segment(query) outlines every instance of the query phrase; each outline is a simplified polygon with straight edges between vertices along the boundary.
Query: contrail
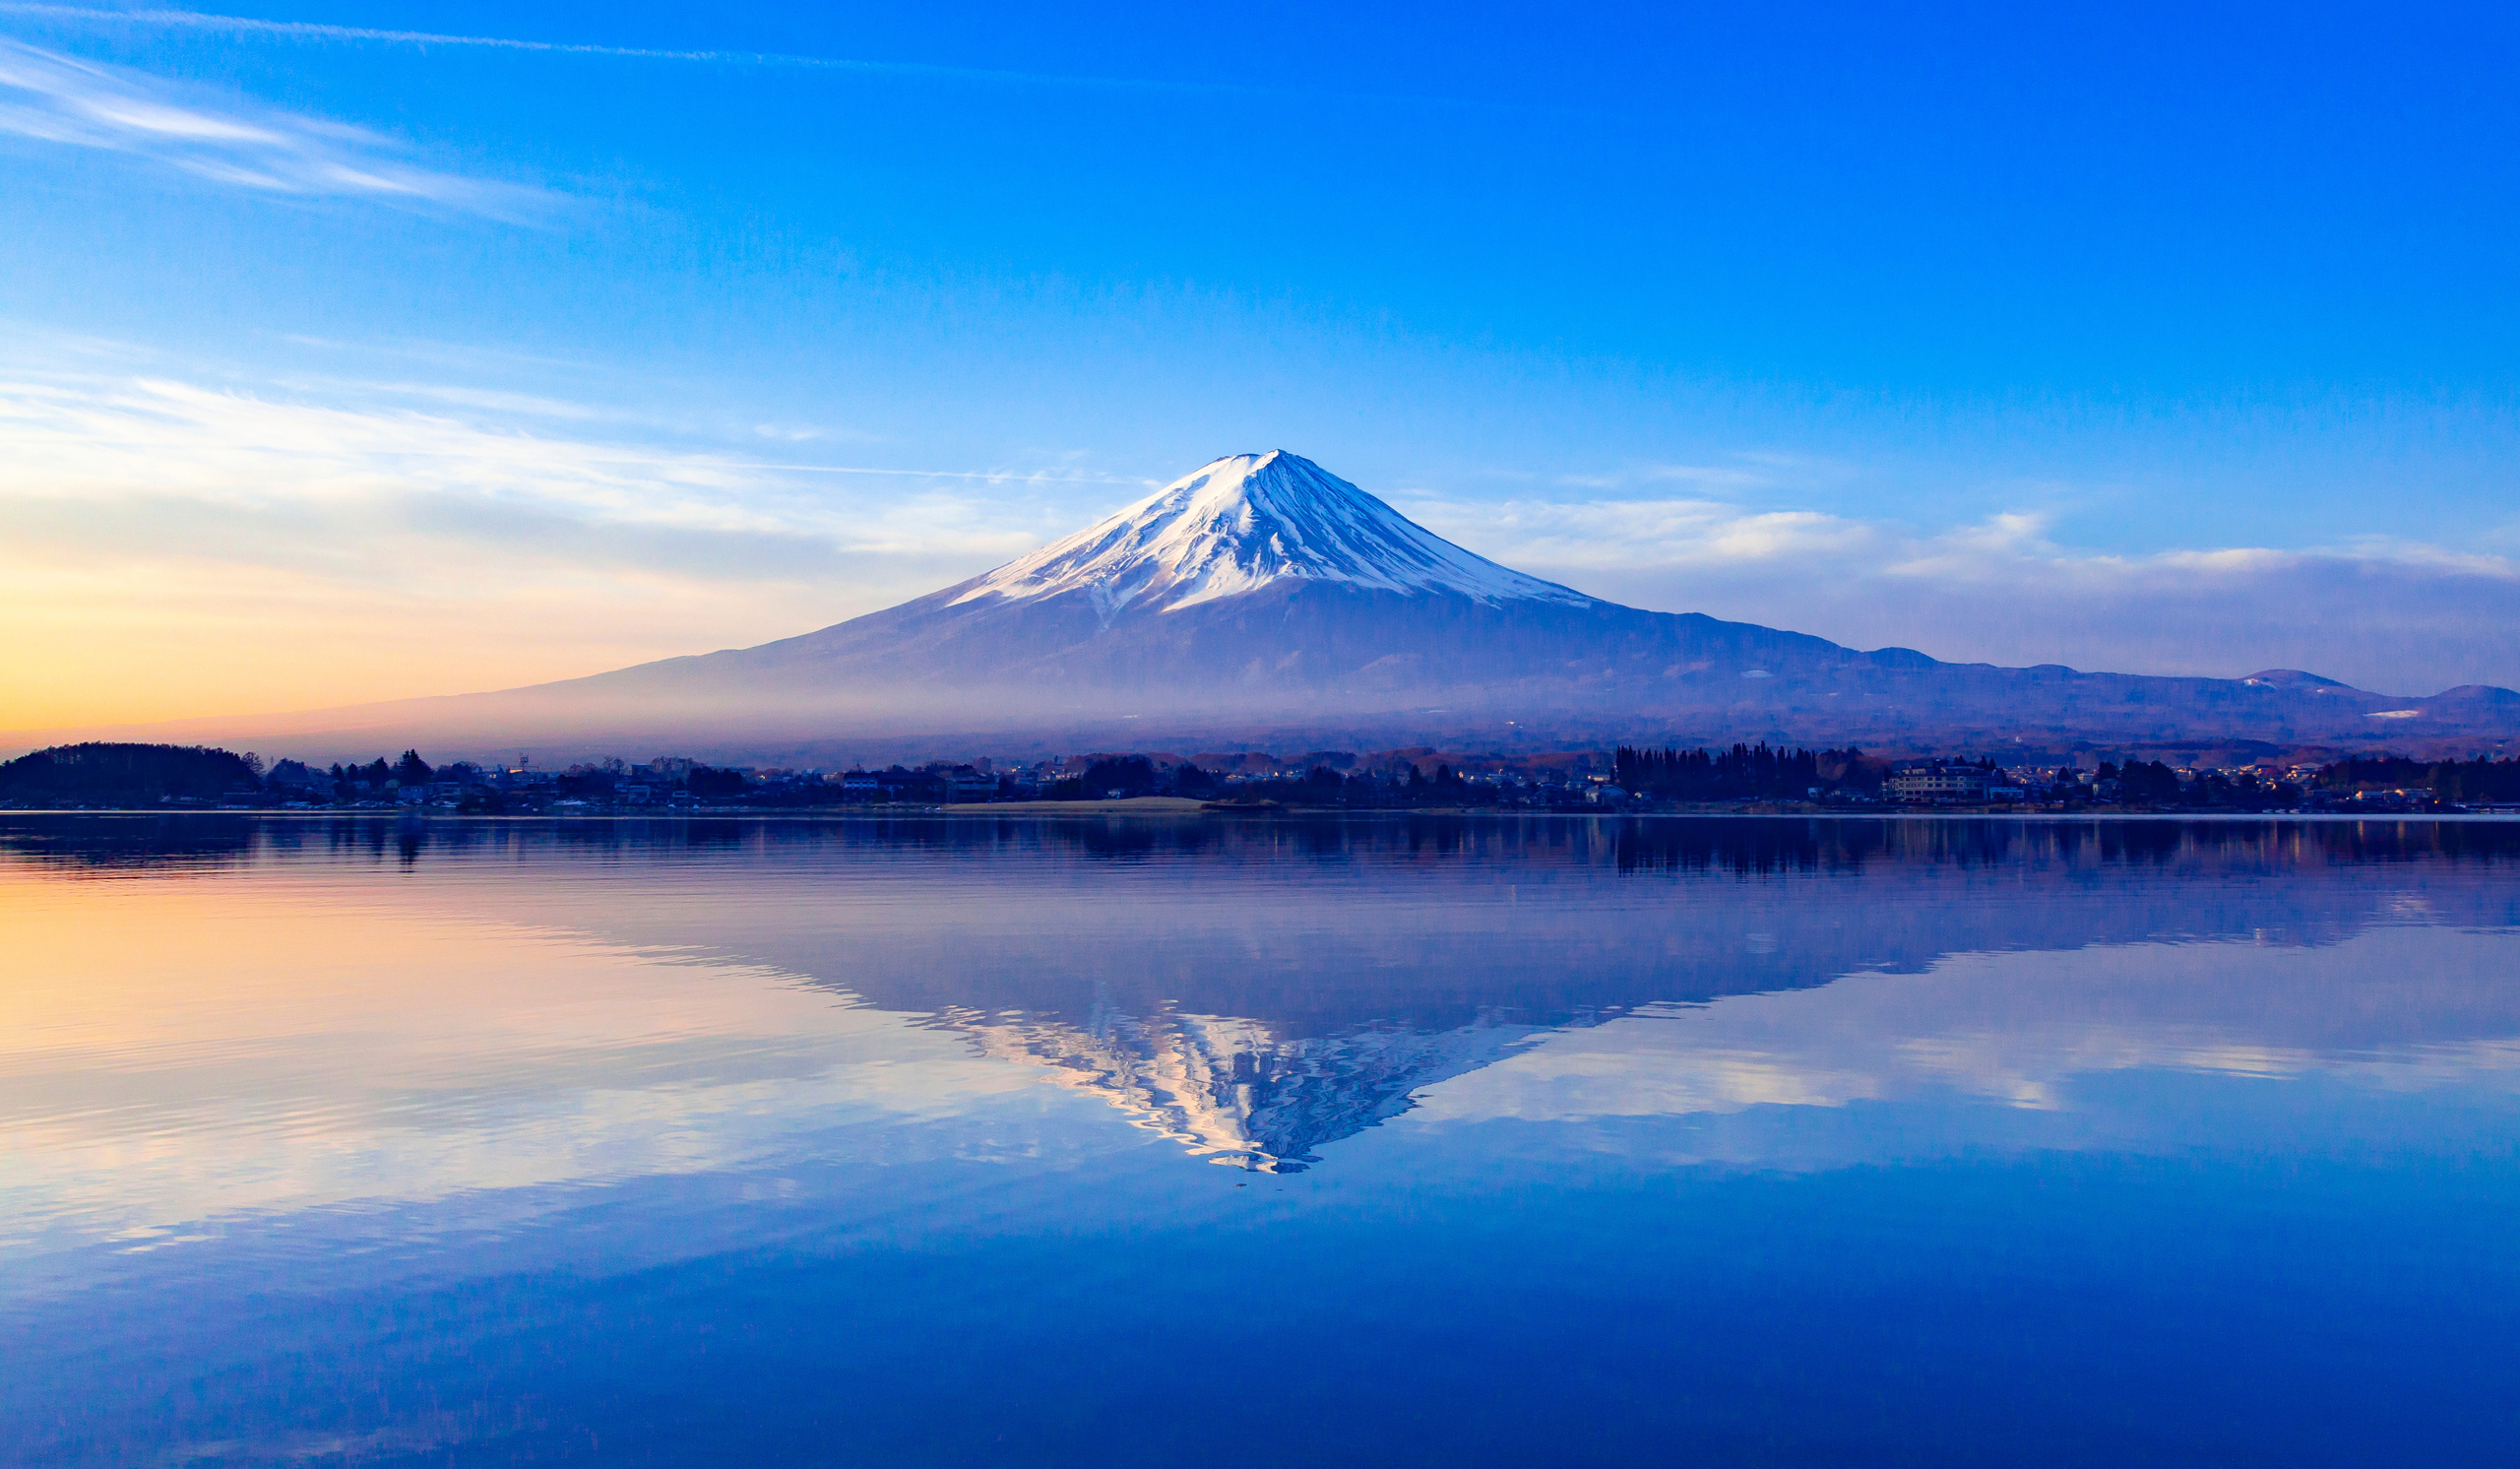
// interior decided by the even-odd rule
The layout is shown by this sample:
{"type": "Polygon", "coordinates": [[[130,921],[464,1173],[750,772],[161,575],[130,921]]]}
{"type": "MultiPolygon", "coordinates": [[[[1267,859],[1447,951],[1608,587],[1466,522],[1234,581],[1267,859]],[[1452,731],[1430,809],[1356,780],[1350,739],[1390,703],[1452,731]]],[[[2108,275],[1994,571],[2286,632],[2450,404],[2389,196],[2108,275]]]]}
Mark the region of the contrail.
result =
{"type": "Polygon", "coordinates": [[[1277,95],[1274,90],[1223,84],[1076,76],[763,52],[659,49],[276,21],[166,9],[129,11],[41,3],[36,0],[0,0],[0,14],[249,33],[307,40],[368,41],[424,46],[458,46],[542,53],[746,66],[788,67],[989,83],[1168,93],[1277,95]]]}

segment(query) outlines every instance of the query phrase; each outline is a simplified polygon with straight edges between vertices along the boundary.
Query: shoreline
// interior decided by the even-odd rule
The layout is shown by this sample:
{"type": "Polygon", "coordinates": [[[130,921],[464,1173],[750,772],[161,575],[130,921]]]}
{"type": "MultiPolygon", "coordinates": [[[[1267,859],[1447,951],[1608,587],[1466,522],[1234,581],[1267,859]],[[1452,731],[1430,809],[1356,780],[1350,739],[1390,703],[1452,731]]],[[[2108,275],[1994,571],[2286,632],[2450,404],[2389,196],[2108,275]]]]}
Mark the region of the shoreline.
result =
{"type": "Polygon", "coordinates": [[[2520,810],[2436,812],[2042,811],[1914,809],[1795,811],[1723,809],[1602,812],[1559,809],[1504,809],[1483,806],[1366,809],[1328,807],[1217,805],[1178,798],[1149,798],[1118,801],[1035,801],[918,806],[769,810],[738,808],[645,812],[489,813],[373,809],[161,808],[0,808],[0,822],[23,816],[123,817],[245,817],[281,820],[389,820],[397,822],[502,822],[535,823],[723,820],[800,822],[1025,818],[1228,819],[1383,820],[1427,817],[1496,820],[1671,821],[1676,820],[1788,821],[2232,822],[2287,823],[2390,822],[2470,823],[2520,822],[2520,810]]]}

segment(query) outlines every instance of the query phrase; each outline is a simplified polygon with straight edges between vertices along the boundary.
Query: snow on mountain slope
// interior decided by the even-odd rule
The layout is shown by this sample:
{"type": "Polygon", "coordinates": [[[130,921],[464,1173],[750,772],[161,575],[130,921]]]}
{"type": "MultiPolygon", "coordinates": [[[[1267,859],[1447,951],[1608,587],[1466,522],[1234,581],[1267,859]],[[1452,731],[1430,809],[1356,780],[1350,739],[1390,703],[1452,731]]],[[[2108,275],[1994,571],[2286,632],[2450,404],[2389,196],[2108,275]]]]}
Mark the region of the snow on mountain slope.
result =
{"type": "Polygon", "coordinates": [[[1595,599],[1486,560],[1425,531],[1371,495],[1294,454],[1276,452],[1223,457],[1107,519],[980,577],[953,601],[956,606],[992,598],[1016,602],[1086,592],[1106,621],[1125,608],[1169,611],[1250,592],[1286,578],[1348,584],[1370,591],[1457,594],[1488,607],[1521,600],[1583,607],[1595,599]]]}

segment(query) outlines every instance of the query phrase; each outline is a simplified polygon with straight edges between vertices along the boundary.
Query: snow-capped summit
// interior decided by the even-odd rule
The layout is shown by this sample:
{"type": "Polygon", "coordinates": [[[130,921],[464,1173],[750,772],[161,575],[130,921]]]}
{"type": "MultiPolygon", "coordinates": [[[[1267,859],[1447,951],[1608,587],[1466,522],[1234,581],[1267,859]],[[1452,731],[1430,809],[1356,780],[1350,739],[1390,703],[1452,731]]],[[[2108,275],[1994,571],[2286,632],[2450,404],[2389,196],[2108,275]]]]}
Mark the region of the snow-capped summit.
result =
{"type": "Polygon", "coordinates": [[[1020,602],[1084,591],[1106,619],[1125,608],[1172,612],[1289,579],[1349,584],[1364,591],[1456,594],[1487,607],[1521,601],[1582,606],[1595,599],[1484,559],[1432,534],[1370,494],[1296,455],[1274,451],[1220,458],[1115,515],[978,578],[952,601],[957,606],[992,598],[1020,602]]]}

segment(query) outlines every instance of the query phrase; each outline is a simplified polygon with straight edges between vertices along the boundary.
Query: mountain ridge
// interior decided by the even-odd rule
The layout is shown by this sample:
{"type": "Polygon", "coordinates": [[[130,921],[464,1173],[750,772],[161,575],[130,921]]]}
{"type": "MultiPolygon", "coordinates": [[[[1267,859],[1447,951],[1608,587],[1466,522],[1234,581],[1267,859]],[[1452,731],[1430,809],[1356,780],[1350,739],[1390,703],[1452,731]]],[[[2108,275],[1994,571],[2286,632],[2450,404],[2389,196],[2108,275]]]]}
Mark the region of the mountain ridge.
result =
{"type": "MultiPolygon", "coordinates": [[[[1098,715],[1205,724],[1304,717],[1479,713],[1513,722],[1726,726],[1794,737],[1889,739],[1931,727],[2133,736],[2235,735],[2350,737],[2411,706],[2427,718],[2429,700],[2373,693],[2295,669],[2221,679],[1942,663],[1912,648],[1858,650],[1805,634],[1709,616],[1636,609],[1506,568],[1443,541],[1356,486],[1285,450],[1223,457],[1109,517],[1004,566],[916,600],[786,640],[610,672],[565,685],[595,697],[663,693],[757,700],[774,688],[800,709],[832,690],[884,689],[938,728],[1080,723],[1098,715]]],[[[2458,726],[2507,728],[2520,711],[2520,695],[2475,686],[2438,695],[2458,726]]]]}
{"type": "Polygon", "coordinates": [[[1779,739],[1875,746],[2230,738],[2356,745],[2454,736],[2500,744],[2520,733],[2520,692],[2475,684],[2421,697],[2374,693],[2299,670],[2270,669],[2239,678],[2090,672],[2055,665],[1946,664],[1911,648],[1854,649],[1811,635],[1709,616],[1633,608],[1505,567],[1453,544],[1302,457],[1277,450],[1222,457],[1071,536],[934,593],[796,636],[505,691],[176,727],[192,731],[340,732],[482,749],[673,739],[714,748],[791,747],[834,739],[1064,732],[1069,738],[1120,746],[1130,734],[1223,739],[1249,729],[1347,726],[1384,743],[1462,738],[1779,739]]]}

